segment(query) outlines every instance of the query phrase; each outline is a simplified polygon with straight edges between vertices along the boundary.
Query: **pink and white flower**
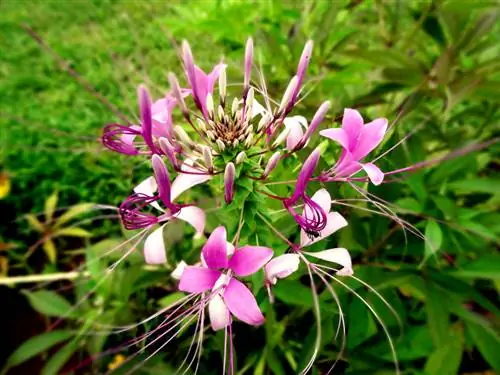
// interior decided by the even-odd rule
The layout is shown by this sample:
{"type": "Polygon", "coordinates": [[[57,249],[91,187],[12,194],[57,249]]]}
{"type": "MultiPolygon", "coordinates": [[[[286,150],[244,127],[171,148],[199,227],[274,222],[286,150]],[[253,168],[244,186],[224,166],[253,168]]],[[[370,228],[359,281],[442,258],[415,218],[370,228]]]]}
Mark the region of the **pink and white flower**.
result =
{"type": "Polygon", "coordinates": [[[233,255],[228,255],[232,249],[228,246],[226,230],[222,225],[213,231],[202,250],[202,266],[185,266],[181,275],[179,285],[179,290],[191,293],[210,293],[208,308],[211,325],[214,330],[222,329],[231,324],[231,315],[248,324],[258,326],[264,322],[264,317],[252,293],[237,277],[243,277],[251,275],[258,271],[272,258],[273,252],[270,248],[258,246],[245,246],[234,249],[233,255]]]}
{"type": "Polygon", "coordinates": [[[388,124],[387,119],[383,118],[379,118],[365,125],[362,117],[359,112],[353,109],[345,109],[341,128],[332,128],[321,131],[320,135],[328,138],[339,144],[343,149],[339,160],[331,172],[339,177],[348,177],[356,173],[362,169],[366,172],[373,184],[377,185],[381,184],[384,178],[384,174],[374,163],[362,163],[361,160],[377,147],[382,141],[386,133],[388,124]]]}

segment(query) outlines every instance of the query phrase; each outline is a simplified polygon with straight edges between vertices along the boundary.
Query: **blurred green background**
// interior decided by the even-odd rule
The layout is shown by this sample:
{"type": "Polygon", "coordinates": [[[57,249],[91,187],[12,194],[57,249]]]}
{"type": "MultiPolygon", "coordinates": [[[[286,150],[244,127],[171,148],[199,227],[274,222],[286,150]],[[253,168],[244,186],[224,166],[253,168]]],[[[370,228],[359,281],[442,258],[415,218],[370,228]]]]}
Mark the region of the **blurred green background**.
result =
{"type": "MultiPolygon", "coordinates": [[[[103,124],[122,121],[110,108],[136,119],[135,87],[144,81],[157,98],[167,90],[166,72],[182,73],[175,47],[184,38],[190,42],[198,64],[207,69],[223,57],[230,65],[228,73],[234,82],[241,78],[245,38],[254,36],[258,58],[272,96],[278,97],[294,73],[304,42],[312,38],[316,44],[303,100],[297,111],[310,117],[321,102],[330,99],[334,106],[326,127],[347,107],[354,107],[370,117],[384,116],[397,123],[385,150],[410,133],[411,137],[382,161],[385,170],[435,158],[469,145],[490,142],[488,147],[404,176],[401,180],[369,191],[396,205],[391,208],[425,234],[428,244],[408,233],[407,239],[395,222],[361,211],[350,213],[350,227],[335,240],[353,252],[356,275],[380,291],[398,313],[404,330],[387,308],[364,287],[347,282],[368,300],[391,331],[404,374],[493,374],[500,369],[498,315],[500,206],[499,149],[496,139],[500,134],[500,33],[498,1],[464,0],[447,1],[349,0],[305,2],[255,1],[174,2],[144,1],[3,1],[0,5],[0,211],[0,254],[1,342],[0,362],[8,374],[102,373],[139,348],[133,348],[85,362],[88,357],[122,344],[128,336],[88,335],[100,331],[93,323],[121,324],[139,320],[177,297],[174,285],[161,270],[144,271],[139,256],[103,284],[97,283],[106,268],[106,260],[93,261],[83,278],[74,270],[120,242],[123,237],[115,212],[103,205],[117,205],[146,174],[141,162],[105,151],[98,140],[103,124]],[[69,307],[98,285],[95,293],[74,311],[69,307]],[[61,315],[66,322],[50,333],[44,333],[61,315]]],[[[310,353],[312,317],[310,295],[296,279],[276,289],[276,313],[267,310],[269,325],[266,340],[248,328],[237,328],[236,336],[252,338],[239,347],[238,374],[294,374],[310,353]]],[[[339,289],[348,324],[347,347],[333,373],[386,375],[394,373],[388,342],[375,318],[354,295],[339,289]]],[[[325,302],[322,353],[312,373],[325,374],[340,349],[333,339],[338,312],[325,302]]],[[[143,365],[137,374],[174,374],[190,341],[186,339],[143,365]]],[[[217,336],[206,339],[200,374],[220,374],[221,338],[217,336]]],[[[340,188],[339,197],[352,197],[353,193],[340,188]]]]}

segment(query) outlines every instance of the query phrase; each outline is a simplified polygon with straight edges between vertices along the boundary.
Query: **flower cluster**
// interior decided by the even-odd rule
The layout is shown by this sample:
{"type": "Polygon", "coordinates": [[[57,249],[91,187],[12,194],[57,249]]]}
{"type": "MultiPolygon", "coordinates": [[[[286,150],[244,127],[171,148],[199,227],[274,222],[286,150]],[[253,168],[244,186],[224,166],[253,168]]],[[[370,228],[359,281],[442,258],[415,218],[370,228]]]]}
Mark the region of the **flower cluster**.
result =
{"type": "MultiPolygon", "coordinates": [[[[201,184],[207,185],[219,210],[230,207],[223,222],[211,232],[202,249],[198,263],[189,266],[182,260],[172,275],[178,282],[178,289],[189,294],[189,301],[196,301],[185,317],[198,314],[202,333],[206,307],[212,330],[225,330],[230,339],[233,318],[256,327],[266,320],[252,291],[265,286],[272,300],[272,288],[278,281],[298,271],[301,265],[321,276],[327,267],[312,261],[335,263],[335,275],[352,276],[353,270],[350,254],[345,248],[334,248],[317,251],[305,251],[308,247],[324,239],[348,224],[343,216],[332,210],[332,199],[327,189],[323,188],[310,195],[307,188],[313,182],[326,183],[337,182],[370,181],[376,185],[383,183],[384,174],[374,163],[363,161],[383,140],[387,130],[387,120],[380,118],[366,124],[358,111],[349,108],[344,111],[342,126],[319,131],[319,136],[328,138],[340,146],[338,162],[322,171],[318,170],[322,152],[316,147],[302,163],[298,153],[313,144],[320,124],[324,122],[330,108],[328,100],[320,105],[310,122],[304,117],[292,114],[300,99],[313,49],[311,40],[305,45],[296,70],[280,100],[275,102],[270,98],[263,78],[254,83],[252,79],[254,47],[250,38],[246,45],[242,85],[229,85],[227,81],[227,65],[221,61],[208,74],[196,65],[189,45],[184,41],[181,53],[187,83],[183,88],[174,74],[169,74],[170,91],[154,102],[144,85],[138,88],[140,124],[109,124],[104,129],[102,141],[107,148],[123,154],[150,159],[153,175],[141,182],[121,204],[119,210],[124,228],[131,230],[141,229],[146,237],[144,244],[144,259],[149,264],[167,263],[167,251],[163,231],[168,223],[179,220],[189,223],[194,229],[196,238],[207,234],[206,214],[196,203],[182,198],[187,191],[201,184]],[[299,240],[296,244],[272,225],[266,202],[277,201],[296,223],[299,240]],[[299,171],[294,186],[287,196],[278,196],[271,190],[279,165],[299,171]],[[261,231],[275,234],[284,241],[282,247],[263,246],[261,231]],[[263,271],[265,283],[249,289],[247,276],[263,271]],[[263,226],[252,226],[244,221],[251,215],[263,226]],[[238,93],[230,93],[229,88],[238,87],[238,93]],[[228,242],[227,233],[234,233],[233,239],[228,242]],[[239,212],[239,221],[233,212],[239,212]]],[[[229,367],[233,367],[233,359],[229,358],[229,367]]]]}

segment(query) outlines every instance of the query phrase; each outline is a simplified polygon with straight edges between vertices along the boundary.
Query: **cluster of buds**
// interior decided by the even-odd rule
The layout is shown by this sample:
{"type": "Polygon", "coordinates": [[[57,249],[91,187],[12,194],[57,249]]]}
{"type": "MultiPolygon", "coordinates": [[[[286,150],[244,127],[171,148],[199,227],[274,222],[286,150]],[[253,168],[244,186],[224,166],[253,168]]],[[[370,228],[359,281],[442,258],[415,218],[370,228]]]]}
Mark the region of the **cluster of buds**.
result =
{"type": "Polygon", "coordinates": [[[225,204],[238,204],[243,213],[252,204],[258,214],[266,208],[258,206],[263,199],[276,199],[297,223],[300,234],[300,244],[292,243],[261,215],[268,229],[284,240],[285,248],[280,251],[266,247],[241,244],[240,225],[232,242],[227,242],[224,225],[214,230],[202,250],[199,263],[189,267],[182,261],[173,274],[179,281],[179,289],[197,298],[197,305],[188,310],[198,314],[207,306],[212,328],[216,330],[231,327],[233,316],[246,323],[257,326],[264,322],[264,317],[253,295],[240,279],[264,269],[266,286],[272,299],[271,288],[275,283],[297,271],[302,262],[310,272],[321,273],[324,269],[312,262],[310,257],[337,264],[336,275],[349,276],[353,274],[351,259],[346,249],[334,248],[316,252],[307,252],[303,249],[325,238],[347,225],[347,221],[337,212],[331,211],[332,199],[326,189],[321,189],[311,196],[306,192],[311,181],[342,182],[366,179],[354,176],[363,170],[374,184],[381,184],[385,175],[375,164],[360,162],[382,141],[387,129],[387,119],[377,119],[365,125],[360,114],[352,109],[345,109],[342,127],[323,130],[319,134],[339,144],[342,148],[339,161],[322,172],[317,171],[321,155],[319,149],[314,149],[302,164],[296,152],[308,147],[330,108],[330,101],[322,103],[309,123],[303,116],[289,116],[298,102],[312,54],[313,42],[307,41],[294,74],[277,106],[268,96],[264,80],[252,85],[253,42],[250,38],[246,44],[242,90],[236,95],[230,95],[228,88],[241,86],[227,85],[227,65],[219,62],[208,75],[196,65],[189,45],[184,41],[181,53],[188,86],[182,88],[173,72],[168,75],[170,90],[164,97],[153,102],[145,86],[138,87],[140,124],[112,124],[105,127],[102,142],[111,150],[124,154],[150,158],[153,175],[140,183],[121,205],[119,211],[125,228],[145,230],[144,256],[148,264],[164,264],[168,259],[162,230],[170,221],[183,220],[190,224],[199,238],[205,235],[205,212],[193,203],[178,203],[177,199],[186,191],[197,185],[207,183],[216,195],[221,189],[214,176],[222,175],[225,204]],[[293,160],[300,171],[290,195],[283,197],[274,195],[266,184],[279,164],[286,158],[293,160]],[[236,201],[237,187],[249,181],[254,190],[241,201],[236,201]],[[273,258],[274,253],[282,254],[273,258]]]}

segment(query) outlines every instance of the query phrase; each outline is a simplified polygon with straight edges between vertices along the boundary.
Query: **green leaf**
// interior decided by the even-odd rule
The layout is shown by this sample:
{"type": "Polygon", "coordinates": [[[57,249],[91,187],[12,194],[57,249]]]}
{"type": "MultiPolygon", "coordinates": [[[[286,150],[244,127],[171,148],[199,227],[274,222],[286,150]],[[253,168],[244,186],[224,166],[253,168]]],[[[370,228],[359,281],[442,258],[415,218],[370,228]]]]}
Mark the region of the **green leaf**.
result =
{"type": "Polygon", "coordinates": [[[61,369],[78,349],[78,340],[75,339],[67,344],[48,360],[41,372],[41,375],[57,375],[61,369]]]}
{"type": "Polygon", "coordinates": [[[474,279],[478,278],[496,280],[500,280],[500,256],[496,254],[486,254],[481,256],[476,260],[468,264],[463,266],[458,270],[452,272],[451,274],[457,277],[474,279]]]}
{"type": "Polygon", "coordinates": [[[45,211],[44,209],[46,221],[49,222],[51,221],[55,212],[56,206],[57,206],[58,196],[57,192],[54,192],[45,202],[45,211]]]}
{"type": "Polygon", "coordinates": [[[428,282],[426,284],[425,306],[427,314],[427,323],[429,327],[429,330],[436,348],[440,348],[446,344],[449,334],[449,313],[447,304],[443,303],[447,296],[438,289],[434,287],[434,283],[428,282]]]}
{"type": "Polygon", "coordinates": [[[11,355],[7,361],[7,367],[11,367],[16,366],[47,350],[53,346],[66,340],[73,336],[74,332],[63,330],[55,330],[57,331],[46,332],[29,339],[19,346],[11,355]]]}
{"type": "Polygon", "coordinates": [[[55,223],[54,228],[58,228],[62,226],[74,218],[86,212],[91,210],[95,205],[91,203],[82,203],[73,206],[64,213],[64,214],[57,218],[55,223]]]}
{"type": "Polygon", "coordinates": [[[87,238],[92,236],[92,234],[86,230],[82,228],[76,227],[70,227],[66,228],[63,228],[58,230],[53,233],[53,237],[61,237],[65,236],[72,237],[87,238]]]}
{"type": "Polygon", "coordinates": [[[480,324],[476,324],[471,322],[467,322],[467,329],[475,344],[487,362],[492,366],[494,370],[500,371],[500,356],[498,355],[500,346],[500,338],[494,330],[488,326],[480,324]]]}
{"type": "Polygon", "coordinates": [[[434,255],[440,248],[442,244],[443,234],[442,236],[442,231],[438,223],[432,220],[428,220],[426,225],[425,232],[425,239],[426,237],[425,246],[425,260],[427,260],[430,256],[434,255]]]}
{"type": "Polygon", "coordinates": [[[347,327],[349,327],[347,335],[347,343],[348,349],[355,348],[377,333],[377,327],[374,321],[372,314],[361,300],[356,298],[353,302],[349,304],[348,317],[348,322],[347,327]]]}
{"type": "Polygon", "coordinates": [[[288,304],[296,305],[311,308],[312,306],[312,297],[311,290],[304,286],[298,281],[286,280],[281,280],[276,286],[273,290],[273,292],[278,299],[288,304]]]}
{"type": "Polygon", "coordinates": [[[46,239],[48,240],[44,241],[42,246],[48,258],[51,263],[56,263],[57,257],[57,251],[56,247],[54,243],[51,239],[46,239]]]}
{"type": "Polygon", "coordinates": [[[35,291],[37,292],[22,291],[27,297],[32,307],[38,312],[47,316],[56,317],[70,317],[76,315],[74,312],[70,313],[72,306],[68,301],[58,294],[54,292],[46,290],[35,291]]]}
{"type": "Polygon", "coordinates": [[[488,178],[473,178],[465,180],[455,181],[449,184],[449,188],[453,189],[458,194],[481,193],[487,193],[491,194],[498,193],[500,189],[500,179],[488,178]]]}
{"type": "Polygon", "coordinates": [[[43,233],[45,230],[44,225],[37,219],[35,215],[31,214],[27,214],[23,217],[27,220],[29,225],[36,231],[40,233],[43,233]]]}
{"type": "Polygon", "coordinates": [[[448,331],[447,340],[438,346],[437,346],[435,351],[429,356],[425,366],[425,372],[429,375],[454,375],[458,374],[462,356],[463,346],[463,332],[457,329],[448,331]]]}

